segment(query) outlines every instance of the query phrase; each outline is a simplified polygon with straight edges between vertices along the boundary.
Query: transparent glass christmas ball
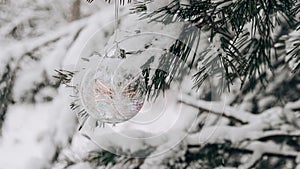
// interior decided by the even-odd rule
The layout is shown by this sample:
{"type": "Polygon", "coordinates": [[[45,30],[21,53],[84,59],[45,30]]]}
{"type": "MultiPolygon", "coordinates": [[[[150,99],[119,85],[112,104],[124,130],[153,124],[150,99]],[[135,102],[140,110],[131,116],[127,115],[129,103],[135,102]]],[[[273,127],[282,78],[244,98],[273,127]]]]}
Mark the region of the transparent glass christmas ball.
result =
{"type": "Polygon", "coordinates": [[[82,80],[80,90],[80,95],[81,101],[88,114],[92,117],[98,121],[105,123],[111,123],[113,124],[123,122],[128,120],[135,116],[140,110],[144,104],[146,87],[145,86],[145,82],[140,69],[133,65],[135,63],[123,62],[127,59],[104,57],[100,63],[99,62],[96,68],[87,68],[86,72],[82,80]]]}

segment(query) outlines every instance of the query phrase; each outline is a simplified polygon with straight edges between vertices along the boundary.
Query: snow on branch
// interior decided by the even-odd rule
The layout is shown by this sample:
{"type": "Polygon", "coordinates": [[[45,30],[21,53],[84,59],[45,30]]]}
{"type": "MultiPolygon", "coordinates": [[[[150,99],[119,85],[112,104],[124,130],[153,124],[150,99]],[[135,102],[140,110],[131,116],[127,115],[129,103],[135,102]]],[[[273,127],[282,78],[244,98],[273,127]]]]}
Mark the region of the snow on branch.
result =
{"type": "Polygon", "coordinates": [[[252,142],[247,142],[237,146],[235,148],[242,150],[249,150],[247,151],[253,152],[253,154],[250,160],[244,164],[238,167],[242,169],[246,168],[250,168],[253,167],[256,163],[257,161],[261,159],[263,155],[271,155],[276,156],[296,158],[299,153],[300,152],[294,151],[290,148],[290,147],[282,145],[277,144],[273,142],[263,142],[256,141],[252,142]]]}
{"type": "Polygon", "coordinates": [[[243,123],[247,123],[249,122],[256,121],[257,119],[257,117],[249,112],[231,107],[220,102],[214,102],[201,100],[197,100],[191,96],[189,95],[183,95],[181,99],[179,101],[188,105],[198,108],[203,111],[207,111],[215,114],[222,115],[225,117],[239,121],[243,123]]]}
{"type": "Polygon", "coordinates": [[[63,37],[78,31],[80,29],[86,24],[87,20],[88,19],[81,19],[83,20],[76,21],[72,23],[71,23],[67,26],[54,31],[44,35],[36,38],[28,39],[19,42],[7,47],[5,51],[4,49],[3,55],[9,56],[11,57],[2,57],[5,58],[13,58],[17,60],[21,58],[24,54],[29,53],[39,48],[52,42],[54,42],[63,37]]]}
{"type": "Polygon", "coordinates": [[[193,147],[197,146],[201,147],[207,144],[222,144],[229,141],[231,145],[230,148],[253,153],[249,161],[239,167],[240,168],[252,168],[262,157],[264,155],[282,156],[288,158],[296,158],[299,153],[295,149],[295,148],[283,143],[279,143],[272,141],[275,138],[291,138],[300,137],[299,124],[296,119],[295,114],[291,109],[279,107],[274,107],[262,112],[263,113],[257,115],[223,104],[220,102],[210,102],[201,100],[197,100],[188,95],[184,95],[179,101],[187,105],[198,108],[203,111],[213,113],[218,115],[222,115],[227,118],[234,120],[237,120],[243,123],[241,126],[206,126],[201,129],[201,131],[194,133],[190,133],[185,140],[187,144],[193,147]]]}

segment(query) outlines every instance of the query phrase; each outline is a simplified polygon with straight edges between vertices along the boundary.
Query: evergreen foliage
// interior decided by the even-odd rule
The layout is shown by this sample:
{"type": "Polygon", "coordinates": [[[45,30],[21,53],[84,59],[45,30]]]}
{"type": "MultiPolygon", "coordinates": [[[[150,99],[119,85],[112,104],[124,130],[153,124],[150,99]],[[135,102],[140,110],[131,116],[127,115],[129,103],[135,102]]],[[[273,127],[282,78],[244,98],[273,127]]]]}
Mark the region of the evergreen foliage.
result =
{"type": "MultiPolygon", "coordinates": [[[[263,84],[265,81],[264,76],[259,76],[265,72],[273,69],[274,65],[280,58],[289,56],[288,62],[294,58],[297,64],[292,71],[296,73],[299,68],[300,47],[299,38],[299,16],[300,2],[293,0],[285,0],[281,1],[273,0],[262,0],[258,1],[240,0],[211,1],[205,0],[191,0],[189,4],[182,4],[177,0],[147,16],[152,18],[152,20],[158,21],[167,24],[174,22],[184,22],[188,21],[187,25],[192,25],[198,27],[200,31],[192,33],[191,37],[200,37],[200,32],[209,32],[210,36],[210,47],[200,55],[194,56],[189,56],[190,53],[182,52],[183,58],[194,57],[192,60],[196,60],[196,63],[203,62],[202,66],[198,67],[198,72],[194,75],[195,79],[195,86],[200,87],[206,78],[213,74],[221,74],[228,83],[232,83],[237,78],[241,80],[242,85],[250,79],[255,79],[258,77],[263,84]],[[289,41],[292,47],[290,49],[286,46],[289,41]],[[290,34],[296,30],[298,33],[290,34]]],[[[196,38],[190,38],[197,44],[196,38]]]]}
{"type": "MultiPolygon", "coordinates": [[[[169,50],[181,59],[181,61],[187,61],[189,57],[192,57],[192,62],[187,64],[198,69],[194,77],[196,87],[200,87],[209,76],[218,75],[222,77],[221,83],[227,82],[227,86],[238,78],[242,83],[242,87],[246,82],[251,84],[254,87],[258,80],[264,85],[267,81],[265,73],[273,70],[279,62],[283,60],[287,64],[293,61],[292,72],[295,73],[299,70],[300,64],[300,43],[299,28],[300,2],[296,0],[285,0],[281,1],[275,0],[260,0],[256,1],[242,0],[191,0],[189,4],[181,4],[179,0],[174,0],[170,4],[142,17],[143,18],[150,17],[152,21],[156,21],[168,24],[175,22],[185,22],[186,24],[182,34],[186,37],[180,42],[176,42],[169,50]],[[201,32],[207,32],[210,36],[210,47],[199,55],[190,52],[190,48],[186,47],[192,44],[199,44],[201,32]],[[195,26],[199,29],[191,31],[195,26]]],[[[145,3],[137,6],[133,10],[139,11],[145,8],[145,3]]],[[[170,69],[176,69],[175,66],[170,69]]],[[[165,77],[156,77],[160,79],[165,77]]],[[[226,85],[219,85],[223,87],[226,85]]]]}

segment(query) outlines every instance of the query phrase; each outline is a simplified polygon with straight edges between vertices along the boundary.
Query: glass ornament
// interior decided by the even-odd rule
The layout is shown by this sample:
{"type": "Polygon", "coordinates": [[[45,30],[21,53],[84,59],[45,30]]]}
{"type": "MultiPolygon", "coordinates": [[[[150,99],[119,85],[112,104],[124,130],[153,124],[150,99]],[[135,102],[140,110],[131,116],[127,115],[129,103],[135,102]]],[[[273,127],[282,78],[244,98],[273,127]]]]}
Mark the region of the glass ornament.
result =
{"type": "Polygon", "coordinates": [[[90,63],[84,72],[85,72],[82,78],[79,90],[79,94],[81,102],[87,113],[94,119],[102,124],[106,123],[110,123],[114,124],[126,121],[130,119],[138,113],[142,107],[145,99],[145,88],[144,78],[140,70],[130,63],[124,63],[126,57],[125,54],[125,50],[121,49],[117,40],[118,32],[119,10],[119,0],[115,0],[115,7],[114,34],[115,32],[114,40],[115,48],[112,50],[101,59],[96,61],[97,67],[94,63],[90,63]]]}
{"type": "MultiPolygon", "coordinates": [[[[96,68],[91,67],[87,69],[85,73],[81,82],[80,89],[79,93],[82,105],[86,110],[89,115],[96,120],[103,123],[110,123],[114,124],[126,121],[132,118],[139,112],[143,105],[145,98],[145,82],[140,69],[131,64],[127,62],[118,55],[118,52],[114,52],[114,57],[104,57],[98,64],[96,68]]],[[[115,50],[119,50],[118,48],[115,50]]]]}

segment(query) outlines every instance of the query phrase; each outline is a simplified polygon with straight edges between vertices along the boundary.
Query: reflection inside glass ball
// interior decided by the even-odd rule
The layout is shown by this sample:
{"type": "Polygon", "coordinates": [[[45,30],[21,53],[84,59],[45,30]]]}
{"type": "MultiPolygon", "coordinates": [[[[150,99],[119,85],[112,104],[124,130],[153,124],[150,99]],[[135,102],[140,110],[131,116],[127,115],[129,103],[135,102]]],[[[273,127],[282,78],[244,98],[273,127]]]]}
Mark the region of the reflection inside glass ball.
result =
{"type": "Polygon", "coordinates": [[[141,109],[143,105],[145,98],[145,93],[146,89],[144,79],[139,69],[133,67],[123,66],[120,63],[120,59],[116,58],[105,58],[100,64],[96,70],[90,69],[86,72],[81,85],[81,100],[83,105],[87,111],[88,114],[95,119],[105,123],[114,123],[112,124],[123,122],[128,120],[135,116],[141,109]]]}

